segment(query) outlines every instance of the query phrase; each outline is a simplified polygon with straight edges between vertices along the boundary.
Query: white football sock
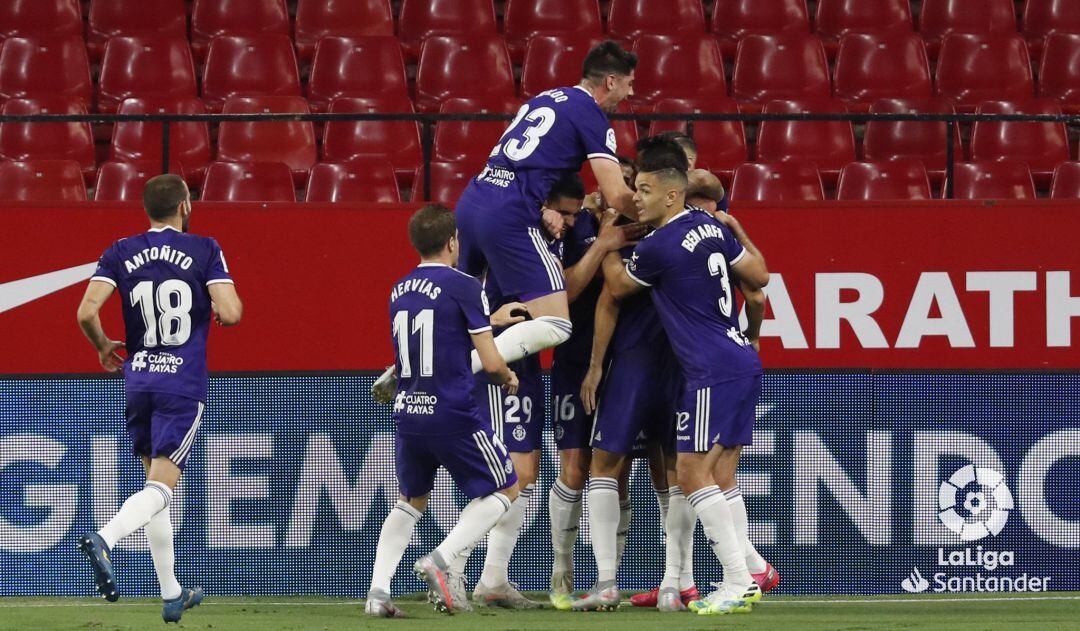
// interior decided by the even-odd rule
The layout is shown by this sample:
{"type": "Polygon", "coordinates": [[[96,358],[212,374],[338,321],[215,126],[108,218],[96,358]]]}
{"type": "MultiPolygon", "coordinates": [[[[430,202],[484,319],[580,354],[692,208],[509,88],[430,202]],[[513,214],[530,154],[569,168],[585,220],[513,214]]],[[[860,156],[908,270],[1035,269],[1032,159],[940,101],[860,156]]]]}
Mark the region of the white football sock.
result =
{"type": "Polygon", "coordinates": [[[633,514],[632,505],[629,499],[620,500],[620,517],[618,525],[616,542],[617,544],[617,558],[616,568],[621,567],[621,563],[626,544],[629,529],[633,514]]]}
{"type": "Polygon", "coordinates": [[[174,573],[175,560],[173,542],[173,530],[170,518],[170,511],[167,506],[154,515],[147,523],[144,528],[148,541],[154,567],[159,581],[161,596],[163,600],[172,600],[181,596],[182,589],[174,573]]]}
{"type": "MultiPolygon", "coordinates": [[[[517,323],[505,329],[501,334],[494,338],[497,349],[506,362],[510,363],[535,354],[543,350],[557,346],[569,339],[573,327],[569,320],[551,316],[540,316],[535,319],[517,323]]],[[[481,372],[482,366],[476,349],[471,352],[473,374],[481,372]]]]}
{"type": "Polygon", "coordinates": [[[571,572],[573,568],[573,551],[579,533],[582,502],[582,491],[569,488],[562,481],[557,479],[549,491],[549,511],[551,526],[552,545],[554,553],[554,560],[552,570],[553,575],[561,573],[571,572]]]}
{"type": "MultiPolygon", "coordinates": [[[[437,560],[441,558],[446,563],[440,567],[452,567],[458,556],[469,550],[490,531],[494,533],[493,527],[497,525],[512,506],[509,500],[503,493],[497,492],[492,494],[472,500],[461,512],[458,521],[433,553],[437,560]]],[[[489,550],[493,539],[489,539],[489,550]]]]}
{"type": "Polygon", "coordinates": [[[688,539],[692,543],[693,528],[696,522],[696,518],[692,507],[681,490],[679,486],[672,486],[668,491],[668,506],[666,527],[665,574],[661,587],[665,588],[669,587],[683,589],[680,578],[685,573],[683,569],[685,544],[688,539]]]}
{"type": "Polygon", "coordinates": [[[720,561],[724,571],[724,581],[728,586],[737,587],[749,585],[753,580],[747,568],[742,548],[735,530],[730,508],[726,499],[717,485],[710,485],[691,494],[688,498],[702,524],[705,533],[715,554],[720,561]]]}
{"type": "Polygon", "coordinates": [[[735,529],[741,543],[748,570],[753,574],[758,574],[766,571],[767,567],[766,561],[757,551],[749,537],[748,530],[748,518],[746,506],[740,490],[738,486],[724,492],[730,508],[735,529]]]}
{"type": "Polygon", "coordinates": [[[508,582],[508,569],[510,557],[515,547],[523,525],[526,513],[534,488],[534,484],[528,484],[523,489],[490,531],[485,561],[480,581],[488,586],[496,586],[508,582]]]}
{"type": "Polygon", "coordinates": [[[600,478],[594,477],[589,480],[588,488],[589,514],[588,516],[594,555],[598,571],[597,586],[602,589],[615,583],[617,572],[617,534],[620,518],[618,481],[614,478],[600,478]]]}
{"type": "Polygon", "coordinates": [[[380,591],[389,594],[391,580],[410,541],[416,524],[423,514],[406,502],[399,500],[391,510],[384,522],[379,537],[373,569],[370,591],[380,591]]]}
{"type": "Polygon", "coordinates": [[[479,540],[466,548],[454,558],[453,562],[449,566],[449,571],[459,574],[464,575],[467,563],[479,540]]]}
{"type": "Polygon", "coordinates": [[[102,528],[98,532],[110,549],[114,547],[118,541],[147,524],[152,516],[168,506],[171,501],[172,491],[167,485],[154,481],[147,481],[143,489],[129,497],[110,521],[102,528]]]}
{"type": "Polygon", "coordinates": [[[666,528],[667,515],[669,506],[669,491],[666,489],[654,489],[658,506],[660,518],[660,523],[662,531],[666,528]]]}

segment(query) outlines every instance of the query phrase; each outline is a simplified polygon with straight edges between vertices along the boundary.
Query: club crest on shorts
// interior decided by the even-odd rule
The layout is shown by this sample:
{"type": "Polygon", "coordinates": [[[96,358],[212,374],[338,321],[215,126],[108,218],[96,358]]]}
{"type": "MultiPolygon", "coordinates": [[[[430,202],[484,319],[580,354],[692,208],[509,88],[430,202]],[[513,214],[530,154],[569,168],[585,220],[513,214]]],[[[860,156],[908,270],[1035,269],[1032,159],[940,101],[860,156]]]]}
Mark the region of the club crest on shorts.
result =
{"type": "Polygon", "coordinates": [[[524,427],[518,424],[513,431],[513,436],[517,441],[521,441],[525,440],[526,436],[526,431],[524,427]]]}

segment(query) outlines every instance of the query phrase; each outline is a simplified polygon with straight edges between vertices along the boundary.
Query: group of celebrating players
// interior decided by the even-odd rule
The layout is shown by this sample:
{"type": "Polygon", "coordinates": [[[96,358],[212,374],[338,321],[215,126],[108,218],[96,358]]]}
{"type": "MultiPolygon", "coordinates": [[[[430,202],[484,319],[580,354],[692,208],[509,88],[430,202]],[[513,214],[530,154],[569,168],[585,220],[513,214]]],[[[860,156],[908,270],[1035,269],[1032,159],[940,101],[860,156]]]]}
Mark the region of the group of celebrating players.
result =
{"type": "Polygon", "coordinates": [[[484,568],[472,594],[474,603],[519,609],[540,607],[509,582],[507,568],[538,478],[543,417],[543,387],[537,353],[552,346],[553,429],[561,467],[548,498],[554,559],[549,597],[556,610],[612,610],[621,603],[616,577],[631,518],[628,484],[631,459],[648,455],[666,537],[665,573],[659,588],[631,599],[637,605],[709,615],[747,612],[780,578],[749,541],[747,515],[735,475],[741,446],[750,444],[762,370],[757,351],[768,274],[763,257],[737,221],[723,210],[723,188],[713,174],[695,168],[696,146],[687,135],[671,132],[641,140],[636,164],[620,158],[607,117],[632,92],[636,56],[607,41],[587,54],[580,85],[547,90],[524,104],[491,153],[483,171],[469,183],[454,209],[427,205],[411,218],[408,235],[422,262],[394,286],[389,304],[396,361],[374,384],[375,399],[393,404],[400,497],[381,530],[365,612],[372,616],[401,617],[389,594],[391,581],[442,465],[470,501],[443,542],[413,566],[439,611],[471,610],[463,568],[478,540],[489,536],[484,568]],[[572,561],[586,485],[597,582],[587,593],[575,598],[572,561]],[[711,595],[700,597],[692,575],[692,541],[698,520],[723,569],[723,581],[711,595]],[[588,160],[600,190],[588,196],[577,173],[588,160]],[[735,289],[742,294],[748,326],[741,331],[735,289]]]}
{"type": "MultiPolygon", "coordinates": [[[[507,568],[538,478],[544,403],[538,352],[554,347],[552,375],[554,432],[561,467],[548,498],[554,559],[549,600],[557,610],[611,610],[621,603],[616,577],[631,518],[628,483],[631,459],[647,455],[666,536],[665,573],[659,588],[631,599],[633,604],[708,615],[745,612],[780,580],[776,571],[758,554],[748,537],[747,513],[735,477],[740,448],[750,443],[762,371],[756,348],[769,276],[762,256],[737,221],[723,210],[723,188],[712,174],[695,168],[696,148],[688,136],[672,132],[640,141],[636,165],[618,157],[607,115],[632,93],[636,56],[607,41],[587,53],[580,85],[544,91],[524,104],[453,211],[435,204],[422,207],[409,221],[409,237],[422,262],[393,287],[389,305],[396,360],[372,388],[376,400],[393,404],[400,497],[382,526],[365,611],[372,616],[401,617],[391,599],[390,583],[424,509],[438,468],[444,467],[470,501],[443,542],[413,566],[440,611],[470,610],[463,568],[478,540],[489,536],[483,572],[472,594],[475,603],[513,608],[538,608],[509,582],[507,568]],[[575,599],[572,562],[586,485],[597,583],[575,599]],[[702,599],[693,579],[692,542],[698,520],[723,568],[723,583],[702,599]],[[600,190],[588,196],[577,174],[588,160],[600,190]],[[741,293],[748,325],[741,331],[734,289],[741,293]]],[[[120,596],[110,552],[117,542],[144,526],[162,594],[164,621],[175,622],[204,599],[201,588],[184,588],[177,582],[169,505],[200,426],[207,393],[206,340],[211,319],[224,326],[239,324],[243,310],[218,242],[188,233],[191,194],[180,177],[164,175],[149,180],[142,196],[151,229],[113,243],[102,256],[78,309],[78,322],[107,371],[125,373],[127,431],[146,471],[146,482],[99,531],[83,534],[78,545],[92,565],[97,589],[110,602],[120,596]],[[101,326],[99,311],[114,291],[122,296],[125,342],[110,339],[101,326]]]]}

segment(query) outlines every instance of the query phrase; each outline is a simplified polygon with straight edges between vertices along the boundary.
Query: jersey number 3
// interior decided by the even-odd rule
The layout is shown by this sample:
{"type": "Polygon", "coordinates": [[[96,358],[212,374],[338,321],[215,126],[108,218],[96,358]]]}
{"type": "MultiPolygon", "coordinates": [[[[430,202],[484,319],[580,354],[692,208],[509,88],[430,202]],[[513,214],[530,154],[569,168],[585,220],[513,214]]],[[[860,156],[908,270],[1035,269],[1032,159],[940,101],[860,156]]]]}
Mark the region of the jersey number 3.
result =
{"type": "Polygon", "coordinates": [[[542,138],[550,131],[556,120],[556,115],[554,109],[547,107],[540,107],[530,111],[528,105],[523,105],[517,115],[504,134],[503,138],[516,129],[523,120],[531,124],[520,130],[523,138],[515,137],[505,141],[502,152],[510,159],[514,161],[520,161],[529,157],[538,147],[542,138]]]}
{"type": "Polygon", "coordinates": [[[711,276],[720,276],[721,283],[723,294],[718,301],[721,313],[726,317],[730,317],[732,312],[732,305],[733,299],[730,278],[728,270],[727,262],[723,254],[719,252],[715,252],[710,255],[708,261],[709,272],[711,276]]]}

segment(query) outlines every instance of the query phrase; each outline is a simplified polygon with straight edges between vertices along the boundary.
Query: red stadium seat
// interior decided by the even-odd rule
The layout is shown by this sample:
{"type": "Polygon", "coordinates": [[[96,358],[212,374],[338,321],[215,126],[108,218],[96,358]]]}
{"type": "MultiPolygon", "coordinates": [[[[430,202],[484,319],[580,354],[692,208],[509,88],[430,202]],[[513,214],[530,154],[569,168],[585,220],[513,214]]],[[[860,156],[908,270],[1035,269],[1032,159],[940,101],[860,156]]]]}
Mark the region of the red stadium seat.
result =
{"type": "Polygon", "coordinates": [[[922,40],[913,33],[897,32],[883,35],[851,34],[844,36],[836,60],[834,75],[834,95],[847,103],[848,107],[854,111],[867,111],[871,104],[882,98],[929,98],[932,94],[932,85],[929,66],[922,40]]]}
{"type": "MultiPolygon", "coordinates": [[[[281,162],[289,166],[297,185],[302,185],[315,162],[317,152],[313,127],[311,121],[253,122],[228,121],[221,123],[218,136],[217,159],[224,162],[281,162]]],[[[229,114],[258,113],[311,113],[303,97],[274,96],[257,97],[233,97],[226,102],[222,113],[229,114]]]]}
{"type": "Polygon", "coordinates": [[[1080,199],[1080,162],[1065,162],[1056,167],[1051,186],[1050,197],[1060,199],[1080,199]]]}
{"type": "MultiPolygon", "coordinates": [[[[1026,163],[1014,160],[1000,160],[996,161],[967,162],[957,163],[954,168],[954,199],[1034,199],[1036,195],[1034,183],[1026,163]]],[[[947,182],[943,192],[943,198],[947,193],[947,182]]]]}
{"type": "Polygon", "coordinates": [[[33,160],[31,161],[0,161],[0,201],[8,202],[19,201],[79,202],[88,200],[83,176],[79,163],[71,160],[33,160]]]}
{"type": "Polygon", "coordinates": [[[401,199],[393,167],[385,161],[373,160],[346,164],[326,163],[316,164],[311,170],[307,181],[305,202],[333,202],[344,203],[367,202],[400,203],[401,199]]]}
{"type": "Polygon", "coordinates": [[[204,101],[212,112],[220,112],[226,99],[236,96],[301,96],[297,63],[290,38],[283,35],[259,35],[255,36],[219,37],[211,43],[204,70],[202,88],[204,101]]]}
{"type": "Polygon", "coordinates": [[[424,201],[432,201],[444,204],[452,208],[468,184],[469,180],[479,172],[467,165],[459,163],[431,162],[430,195],[425,197],[423,193],[424,187],[424,172],[423,167],[417,168],[413,182],[413,190],[411,200],[415,202],[424,201]]]}
{"type": "Polygon", "coordinates": [[[90,67],[82,39],[78,37],[32,39],[19,37],[13,37],[4,41],[0,53],[0,101],[13,98],[48,98],[59,97],[80,99],[89,107],[92,102],[90,67]]]}
{"type": "Polygon", "coordinates": [[[92,60],[99,60],[104,52],[107,40],[116,37],[139,37],[155,41],[169,40],[178,38],[186,40],[188,35],[186,10],[183,0],[92,0],[90,7],[87,32],[87,45],[92,60]]]}
{"type": "MultiPolygon", "coordinates": [[[[736,167],[748,160],[747,144],[743,122],[738,121],[716,122],[696,121],[693,125],[692,135],[698,147],[698,158],[699,166],[707,166],[709,170],[722,173],[728,182],[736,167]]],[[[654,113],[738,113],[738,107],[734,100],[725,97],[708,99],[664,99],[657,102],[654,113]]],[[[654,135],[664,131],[673,130],[687,133],[687,124],[681,121],[653,121],[649,129],[649,135],[654,135]]]]}
{"type": "Polygon", "coordinates": [[[717,0],[714,6],[712,16],[712,30],[720,41],[724,55],[731,60],[736,53],[739,40],[748,35],[802,35],[810,33],[810,24],[806,0],[717,0]]]}
{"type": "Polygon", "coordinates": [[[510,59],[503,40],[496,36],[471,38],[436,36],[426,39],[421,52],[416,77],[416,108],[424,113],[437,111],[441,103],[450,98],[458,97],[473,98],[502,98],[513,97],[516,93],[510,59]]]}
{"type": "Polygon", "coordinates": [[[704,12],[701,0],[667,0],[659,2],[652,0],[611,0],[608,17],[608,33],[614,39],[628,43],[645,34],[674,35],[690,35],[703,34],[706,30],[704,12]]]}
{"type": "Polygon", "coordinates": [[[819,0],[816,11],[815,28],[818,35],[822,38],[828,52],[836,52],[840,41],[846,34],[881,34],[912,33],[912,16],[909,0],[819,0]]]}
{"type": "Polygon", "coordinates": [[[1022,30],[1027,40],[1033,59],[1039,58],[1042,54],[1044,38],[1052,33],[1063,33],[1080,34],[1080,8],[1073,0],[1027,0],[1024,5],[1022,17],[1022,30]]]}
{"type": "Polygon", "coordinates": [[[840,174],[837,192],[837,200],[873,201],[878,200],[926,200],[932,198],[929,180],[925,167],[920,160],[902,159],[893,161],[877,162],[853,162],[843,167],[840,174]]]}
{"type": "Polygon", "coordinates": [[[536,37],[546,35],[562,35],[567,40],[579,42],[588,39],[599,38],[602,34],[601,20],[599,6],[596,0],[508,0],[504,16],[504,28],[507,44],[514,63],[521,63],[525,55],[527,47],[536,37]]]}
{"type": "MultiPolygon", "coordinates": [[[[827,184],[835,183],[841,168],[856,159],[853,128],[851,122],[766,121],[761,123],[757,140],[756,159],[763,162],[782,161],[796,161],[814,163],[827,184]]],[[[764,113],[846,113],[846,108],[838,100],[796,100],[772,101],[765,106],[764,113]]]]}
{"type": "MultiPolygon", "coordinates": [[[[491,37],[497,35],[495,15],[492,0],[404,0],[401,9],[398,34],[409,62],[415,61],[420,54],[424,41],[434,36],[451,36],[475,39],[491,37]]],[[[479,75],[484,73],[474,70],[473,73],[479,75]]],[[[485,68],[477,65],[476,69],[485,68]]]]}
{"type": "Polygon", "coordinates": [[[131,37],[115,37],[110,40],[105,48],[98,88],[98,110],[104,112],[113,113],[124,99],[136,97],[157,97],[178,99],[198,96],[193,59],[186,39],[150,39],[131,37]]]}
{"type": "MultiPolygon", "coordinates": [[[[31,160],[74,160],[80,164],[87,183],[92,181],[95,171],[95,155],[93,135],[89,123],[64,122],[60,123],[30,123],[8,122],[0,124],[0,159],[24,161],[31,160]]],[[[37,99],[13,99],[6,102],[1,112],[5,115],[62,114],[86,114],[86,109],[81,100],[59,97],[43,98],[37,99]]]]}
{"type": "MultiPolygon", "coordinates": [[[[1049,185],[1054,170],[1058,163],[1069,160],[1070,154],[1066,127],[1064,123],[1047,123],[979,121],[974,124],[971,142],[971,160],[984,161],[1008,158],[1027,162],[1038,186],[1044,188],[1049,185]]],[[[989,101],[980,105],[977,112],[983,114],[1061,115],[1061,109],[1055,100],[1032,100],[1025,102],[989,101]]]]}
{"type": "MultiPolygon", "coordinates": [[[[482,169],[490,153],[508,127],[509,121],[482,122],[478,121],[445,121],[437,123],[435,129],[433,160],[440,162],[462,162],[477,171],[482,169]]],[[[444,102],[439,111],[444,114],[457,113],[488,113],[515,114],[522,103],[516,98],[493,100],[489,101],[457,98],[444,102]]]]}
{"type": "Polygon", "coordinates": [[[214,38],[225,36],[274,34],[289,37],[291,32],[288,11],[284,0],[195,0],[191,16],[191,40],[193,52],[198,60],[205,60],[210,44],[214,38]]]}
{"type": "Polygon", "coordinates": [[[602,41],[599,37],[593,38],[578,38],[574,36],[556,35],[552,36],[538,36],[531,39],[527,46],[521,78],[521,96],[526,100],[539,93],[553,88],[577,85],[581,81],[584,58],[591,48],[602,41]]]}
{"type": "Polygon", "coordinates": [[[275,162],[239,163],[214,162],[209,165],[200,198],[204,201],[242,202],[296,202],[292,173],[287,165],[275,162]]]}
{"type": "MultiPolygon", "coordinates": [[[[866,160],[881,161],[905,158],[912,158],[921,160],[931,175],[934,182],[940,184],[944,177],[947,164],[948,123],[942,122],[892,121],[873,120],[866,124],[863,146],[863,152],[866,160]]],[[[876,114],[954,114],[955,110],[950,101],[939,98],[917,100],[903,99],[881,100],[871,106],[870,112],[876,114]]],[[[954,159],[958,161],[964,159],[958,128],[954,127],[953,139],[954,159]]]]}
{"type": "Polygon", "coordinates": [[[771,163],[746,163],[738,167],[735,173],[730,194],[730,202],[749,201],[789,202],[794,201],[816,201],[824,199],[824,189],[818,172],[813,164],[795,162],[771,163]]]}
{"type": "Polygon", "coordinates": [[[1046,38],[1040,65],[1038,88],[1038,96],[1058,99],[1065,111],[1071,114],[1080,113],[1080,34],[1052,33],[1046,38]]]}
{"type": "MultiPolygon", "coordinates": [[[[95,201],[141,201],[146,181],[161,174],[161,161],[141,161],[139,162],[108,162],[102,165],[98,172],[95,188],[94,197],[95,201]]],[[[170,172],[187,179],[181,165],[170,164],[170,172]]]]}
{"type": "MultiPolygon", "coordinates": [[[[359,121],[332,121],[326,123],[323,140],[323,161],[345,163],[376,156],[388,161],[393,165],[400,182],[407,183],[423,160],[423,154],[418,123],[410,121],[363,120],[359,121]]],[[[366,99],[341,98],[332,102],[329,113],[413,113],[412,103],[406,99],[396,101],[381,101],[366,99]]]]}
{"type": "Polygon", "coordinates": [[[37,37],[60,38],[75,36],[81,37],[83,33],[82,11],[78,0],[6,0],[0,3],[0,39],[15,37],[37,37]]]}
{"type": "Polygon", "coordinates": [[[1014,0],[922,0],[919,19],[920,31],[927,44],[928,53],[931,59],[936,59],[940,47],[947,36],[951,34],[966,34],[989,35],[1015,33],[1017,29],[1014,0]]]}
{"type": "Polygon", "coordinates": [[[635,73],[635,96],[630,98],[635,111],[650,112],[656,100],[663,98],[726,98],[724,68],[719,47],[712,36],[698,35],[675,37],[659,35],[642,35],[632,48],[640,60],[635,73]]]}
{"type": "Polygon", "coordinates": [[[394,23],[389,0],[299,0],[296,10],[296,44],[301,61],[306,62],[311,59],[320,40],[325,37],[340,37],[359,38],[372,36],[387,37],[394,37],[394,23]]]}
{"type": "Polygon", "coordinates": [[[831,97],[831,85],[827,63],[823,47],[818,38],[808,35],[770,36],[748,35],[740,42],[735,62],[731,89],[732,95],[746,111],[757,112],[767,101],[779,99],[826,98],[831,97]]]}
{"type": "MultiPolygon", "coordinates": [[[[170,126],[169,162],[183,165],[189,184],[196,185],[201,182],[211,158],[211,150],[208,126],[206,122],[172,122],[170,126]]],[[[128,162],[156,161],[160,165],[162,153],[162,123],[134,122],[118,122],[114,127],[111,145],[111,156],[113,161],[128,162]]],[[[178,98],[166,98],[127,99],[119,107],[118,114],[202,114],[206,111],[201,101],[196,97],[178,98]]]]}
{"type": "Polygon", "coordinates": [[[408,87],[405,68],[399,43],[394,37],[373,36],[353,38],[328,37],[321,39],[316,47],[308,85],[309,104],[314,112],[325,112],[334,98],[351,97],[400,100],[408,97],[408,87]]]}
{"type": "Polygon", "coordinates": [[[937,94],[952,99],[961,112],[971,113],[980,102],[988,100],[1027,100],[1034,96],[1033,78],[1026,45],[1020,36],[1015,33],[1001,36],[949,35],[942,45],[937,67],[936,80],[937,94]]]}
{"type": "MultiPolygon", "coordinates": [[[[639,139],[637,123],[631,120],[618,120],[609,122],[615,133],[617,149],[617,154],[631,158],[636,157],[636,145],[639,139]]],[[[627,101],[622,101],[615,112],[622,114],[628,114],[634,111],[627,101]]]]}

